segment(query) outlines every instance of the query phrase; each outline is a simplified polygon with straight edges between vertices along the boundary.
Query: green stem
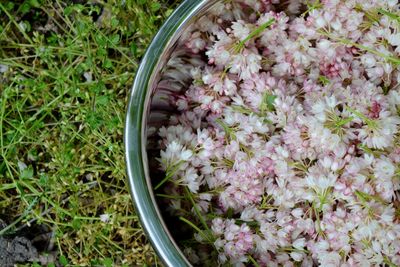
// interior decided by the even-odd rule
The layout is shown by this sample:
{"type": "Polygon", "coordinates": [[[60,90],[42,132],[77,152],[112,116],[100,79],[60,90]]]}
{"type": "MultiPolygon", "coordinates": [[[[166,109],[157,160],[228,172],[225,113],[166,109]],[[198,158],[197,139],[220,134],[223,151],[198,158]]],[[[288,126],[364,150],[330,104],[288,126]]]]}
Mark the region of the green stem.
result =
{"type": "Polygon", "coordinates": [[[315,202],[313,202],[312,205],[313,212],[315,213],[316,221],[317,227],[318,225],[318,229],[317,231],[319,235],[324,236],[324,233],[321,228],[320,216],[320,212],[318,208],[316,206],[315,202]]]}
{"type": "Polygon", "coordinates": [[[246,38],[239,43],[241,45],[243,45],[248,41],[257,36],[267,28],[272,25],[275,21],[274,17],[265,23],[261,25],[250,33],[246,38]]]}
{"type": "Polygon", "coordinates": [[[183,162],[184,161],[180,161],[177,163],[167,167],[166,173],[166,177],[155,186],[154,189],[155,190],[159,189],[163,184],[170,180],[177,171],[183,162]]]}
{"type": "Polygon", "coordinates": [[[249,260],[250,260],[255,267],[260,267],[260,266],[256,261],[251,255],[248,255],[249,260]]]}
{"type": "Polygon", "coordinates": [[[379,8],[378,11],[380,13],[387,16],[393,20],[394,20],[400,23],[400,16],[396,14],[389,12],[381,8],[379,8]]]}
{"type": "Polygon", "coordinates": [[[353,42],[350,40],[334,36],[325,31],[319,31],[319,33],[327,37],[344,45],[349,45],[368,52],[384,59],[387,61],[392,63],[396,65],[400,65],[400,58],[398,58],[392,55],[387,55],[371,48],[357,43],[353,42]]]}
{"type": "Polygon", "coordinates": [[[39,197],[36,197],[30,204],[22,215],[10,224],[6,226],[6,227],[1,230],[0,231],[0,237],[7,233],[8,231],[25,218],[36,204],[39,200],[39,197]]]}
{"type": "Polygon", "coordinates": [[[389,256],[384,255],[383,260],[385,263],[386,264],[390,267],[395,267],[398,266],[393,263],[391,261],[388,257],[389,256]]]}
{"type": "Polygon", "coordinates": [[[361,202],[366,203],[368,201],[373,200],[382,204],[386,204],[386,203],[383,199],[378,196],[374,195],[371,195],[367,193],[357,190],[356,189],[355,193],[357,197],[358,198],[359,198],[361,202]]]}
{"type": "Polygon", "coordinates": [[[239,51],[245,46],[245,43],[254,38],[260,34],[267,28],[273,24],[275,23],[275,19],[273,18],[262,24],[254,30],[243,40],[238,43],[236,49],[234,50],[239,51]]]}
{"type": "Polygon", "coordinates": [[[321,83],[324,87],[325,86],[329,84],[330,82],[330,81],[326,76],[320,75],[318,78],[318,79],[321,83]]]}
{"type": "Polygon", "coordinates": [[[160,194],[156,194],[157,197],[161,197],[171,199],[185,199],[185,197],[183,196],[174,195],[160,194]]]}
{"type": "Polygon", "coordinates": [[[20,32],[28,42],[32,44],[33,43],[31,38],[29,36],[25,31],[25,30],[21,28],[19,24],[15,21],[14,16],[13,16],[6,10],[4,6],[0,3],[0,8],[7,16],[18,29],[20,32]]]}
{"type": "Polygon", "coordinates": [[[350,122],[355,118],[353,117],[349,117],[347,118],[342,120],[336,123],[337,128],[338,127],[341,127],[346,124],[350,122]]]}
{"type": "Polygon", "coordinates": [[[349,107],[346,107],[347,110],[352,113],[356,116],[363,120],[369,127],[376,129],[377,127],[377,123],[360,112],[349,107]]]}
{"type": "Polygon", "coordinates": [[[185,218],[183,217],[179,217],[179,219],[187,224],[194,229],[206,240],[210,242],[212,242],[212,241],[209,236],[206,235],[201,229],[191,222],[185,218]]]}
{"type": "Polygon", "coordinates": [[[196,203],[195,202],[191,193],[187,188],[186,186],[185,188],[185,192],[189,199],[192,205],[197,216],[201,223],[204,227],[205,229],[210,230],[207,224],[199,210],[196,203]]]}
{"type": "Polygon", "coordinates": [[[216,121],[215,122],[222,127],[224,131],[231,140],[236,140],[236,136],[232,129],[220,119],[216,119],[216,121]]]}

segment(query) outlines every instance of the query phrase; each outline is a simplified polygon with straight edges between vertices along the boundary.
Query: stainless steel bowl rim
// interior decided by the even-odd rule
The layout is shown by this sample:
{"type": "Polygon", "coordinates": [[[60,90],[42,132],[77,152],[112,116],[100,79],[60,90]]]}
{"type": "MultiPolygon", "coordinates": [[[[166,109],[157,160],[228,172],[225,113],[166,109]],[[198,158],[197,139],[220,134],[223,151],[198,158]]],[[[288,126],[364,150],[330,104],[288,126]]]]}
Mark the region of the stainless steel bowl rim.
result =
{"type": "Polygon", "coordinates": [[[126,117],[124,138],[125,148],[125,157],[129,187],[134,204],[142,226],[154,249],[163,263],[167,266],[190,266],[190,264],[174,241],[167,228],[156,204],[149,175],[148,164],[146,150],[146,125],[152,91],[154,84],[174,45],[179,37],[187,26],[199,16],[205,10],[216,1],[214,0],[187,0],[182,3],[173,13],[163,25],[152,41],[145,54],[138,69],[132,89],[129,98],[126,117]]]}

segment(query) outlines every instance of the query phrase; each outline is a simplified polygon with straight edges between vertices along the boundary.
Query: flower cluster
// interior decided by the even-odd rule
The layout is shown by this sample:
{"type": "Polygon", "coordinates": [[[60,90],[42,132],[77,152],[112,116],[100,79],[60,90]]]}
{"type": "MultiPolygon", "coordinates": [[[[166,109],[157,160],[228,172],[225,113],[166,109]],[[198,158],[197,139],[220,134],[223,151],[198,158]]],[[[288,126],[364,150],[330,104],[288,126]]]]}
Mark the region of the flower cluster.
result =
{"type": "MultiPolygon", "coordinates": [[[[262,266],[400,266],[400,5],[397,0],[296,0],[290,1],[268,0],[236,0],[219,2],[184,34],[176,57],[170,60],[182,64],[169,73],[169,82],[161,81],[160,86],[172,92],[166,96],[173,108],[179,111],[170,117],[168,123],[158,129],[160,140],[160,165],[166,176],[155,186],[157,190],[162,186],[169,195],[168,200],[172,213],[181,215],[184,222],[193,227],[196,243],[214,249],[215,261],[243,266],[250,264],[262,266]],[[183,89],[182,77],[191,79],[191,84],[183,89]]],[[[200,265],[205,251],[197,253],[190,247],[185,249],[194,263],[200,265]]]]}

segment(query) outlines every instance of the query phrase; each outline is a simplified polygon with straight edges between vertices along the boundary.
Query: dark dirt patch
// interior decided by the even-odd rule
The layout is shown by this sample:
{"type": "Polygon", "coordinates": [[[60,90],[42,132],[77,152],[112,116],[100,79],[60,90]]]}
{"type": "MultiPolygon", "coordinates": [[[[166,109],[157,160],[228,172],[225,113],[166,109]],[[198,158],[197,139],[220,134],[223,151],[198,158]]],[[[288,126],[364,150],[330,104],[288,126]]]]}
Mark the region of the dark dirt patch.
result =
{"type": "Polygon", "coordinates": [[[32,245],[31,241],[24,237],[17,237],[12,238],[8,238],[0,237],[0,258],[1,266],[8,267],[8,266],[12,267],[14,264],[19,263],[32,262],[38,259],[38,252],[36,248],[32,245]]]}
{"type": "MultiPolygon", "coordinates": [[[[56,259],[57,252],[53,251],[52,233],[50,229],[44,225],[38,225],[34,224],[29,227],[23,227],[16,232],[2,236],[0,236],[0,267],[11,267],[19,263],[30,263],[37,262],[46,267],[49,263],[57,264],[55,266],[59,266],[56,259]]],[[[4,221],[0,219],[0,230],[8,226],[4,221]]]]}

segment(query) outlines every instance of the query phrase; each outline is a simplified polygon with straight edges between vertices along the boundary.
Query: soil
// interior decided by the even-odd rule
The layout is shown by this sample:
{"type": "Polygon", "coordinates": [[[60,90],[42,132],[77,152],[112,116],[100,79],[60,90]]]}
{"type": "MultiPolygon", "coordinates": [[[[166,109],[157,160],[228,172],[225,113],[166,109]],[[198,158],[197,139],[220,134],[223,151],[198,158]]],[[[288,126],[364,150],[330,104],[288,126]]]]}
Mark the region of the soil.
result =
{"type": "Polygon", "coordinates": [[[32,262],[38,260],[39,255],[37,249],[32,245],[31,241],[24,237],[16,237],[12,238],[8,238],[0,237],[0,258],[1,266],[8,267],[14,266],[14,264],[19,263],[32,262]]]}
{"type": "MultiPolygon", "coordinates": [[[[31,227],[23,227],[18,231],[8,235],[0,236],[0,267],[12,267],[19,263],[30,263],[37,262],[44,266],[46,266],[51,263],[55,264],[57,267],[59,265],[56,259],[57,252],[55,251],[51,241],[52,239],[53,231],[46,226],[33,224],[31,227]]],[[[4,229],[7,225],[4,221],[0,219],[0,230],[4,229]]]]}

